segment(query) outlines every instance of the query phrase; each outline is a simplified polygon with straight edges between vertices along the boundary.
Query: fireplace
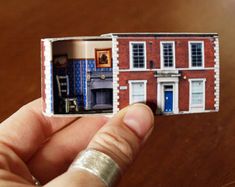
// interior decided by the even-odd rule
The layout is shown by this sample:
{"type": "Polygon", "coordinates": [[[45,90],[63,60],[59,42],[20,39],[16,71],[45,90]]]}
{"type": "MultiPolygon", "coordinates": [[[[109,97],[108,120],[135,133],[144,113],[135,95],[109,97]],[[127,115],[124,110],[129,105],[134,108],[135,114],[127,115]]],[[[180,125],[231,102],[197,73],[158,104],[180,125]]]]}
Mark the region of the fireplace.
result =
{"type": "Polygon", "coordinates": [[[88,97],[88,105],[87,109],[92,110],[112,110],[113,106],[113,87],[112,72],[107,72],[101,71],[103,72],[93,72],[90,76],[90,80],[89,80],[87,85],[88,85],[87,89],[88,97]]]}
{"type": "Polygon", "coordinates": [[[108,88],[103,88],[99,89],[92,89],[92,109],[96,110],[97,109],[112,109],[113,101],[113,93],[112,89],[108,88]]]}

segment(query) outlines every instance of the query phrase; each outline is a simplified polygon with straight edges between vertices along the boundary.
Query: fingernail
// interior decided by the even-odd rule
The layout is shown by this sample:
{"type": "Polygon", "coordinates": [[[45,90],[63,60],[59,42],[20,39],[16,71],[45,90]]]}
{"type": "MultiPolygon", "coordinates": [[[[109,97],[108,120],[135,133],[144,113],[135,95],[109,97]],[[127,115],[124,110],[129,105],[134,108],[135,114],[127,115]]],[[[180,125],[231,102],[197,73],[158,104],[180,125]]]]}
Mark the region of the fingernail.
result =
{"type": "Polygon", "coordinates": [[[123,120],[123,121],[138,137],[143,138],[145,137],[152,128],[153,124],[153,114],[150,108],[143,104],[134,104],[128,108],[127,112],[124,117],[123,120]]]}

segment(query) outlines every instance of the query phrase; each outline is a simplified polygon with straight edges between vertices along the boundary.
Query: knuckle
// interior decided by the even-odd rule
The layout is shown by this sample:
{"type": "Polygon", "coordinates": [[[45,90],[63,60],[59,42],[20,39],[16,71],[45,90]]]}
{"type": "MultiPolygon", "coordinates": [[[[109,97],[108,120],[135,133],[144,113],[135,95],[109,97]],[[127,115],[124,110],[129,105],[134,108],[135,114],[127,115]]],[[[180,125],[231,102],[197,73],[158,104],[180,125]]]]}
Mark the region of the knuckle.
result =
{"type": "Polygon", "coordinates": [[[124,136],[120,135],[123,133],[119,132],[121,131],[117,132],[117,129],[110,128],[109,130],[99,132],[92,142],[92,147],[94,147],[106,152],[115,159],[115,158],[119,161],[120,161],[122,165],[127,165],[131,163],[133,161],[135,153],[135,146],[131,145],[134,143],[124,136]]]}
{"type": "Polygon", "coordinates": [[[2,169],[9,170],[10,168],[8,164],[9,160],[10,159],[6,158],[7,157],[1,154],[0,155],[0,168],[2,169]]]}
{"type": "Polygon", "coordinates": [[[4,143],[0,143],[0,169],[9,170],[10,170],[10,164],[9,164],[11,161],[11,157],[10,159],[11,152],[8,147],[3,144],[4,143]]]}

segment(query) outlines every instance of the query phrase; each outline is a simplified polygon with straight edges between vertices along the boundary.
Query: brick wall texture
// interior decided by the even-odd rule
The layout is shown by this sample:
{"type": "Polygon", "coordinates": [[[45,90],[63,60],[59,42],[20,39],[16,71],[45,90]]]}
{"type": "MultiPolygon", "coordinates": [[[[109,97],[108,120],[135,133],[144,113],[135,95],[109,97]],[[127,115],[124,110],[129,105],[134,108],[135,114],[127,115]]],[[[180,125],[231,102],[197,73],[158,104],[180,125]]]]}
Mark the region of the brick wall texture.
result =
{"type": "Polygon", "coordinates": [[[154,77],[154,73],[156,70],[161,68],[160,57],[160,41],[175,41],[175,57],[176,69],[180,67],[179,88],[179,111],[189,111],[189,79],[194,78],[206,78],[205,89],[205,110],[214,110],[214,86],[215,88],[214,81],[215,81],[213,68],[215,63],[214,60],[214,39],[211,37],[148,37],[122,37],[118,38],[119,62],[119,86],[125,86],[128,88],[125,90],[119,90],[119,108],[121,109],[129,104],[129,87],[128,80],[147,80],[147,104],[151,106],[155,110],[157,103],[157,77],[154,77]],[[129,41],[142,41],[146,42],[147,71],[128,71],[130,66],[129,47],[129,41]],[[190,41],[204,41],[204,55],[205,69],[195,70],[189,70],[189,55],[188,42],[190,41]],[[154,62],[153,63],[152,68],[150,65],[150,61],[154,62]]]}

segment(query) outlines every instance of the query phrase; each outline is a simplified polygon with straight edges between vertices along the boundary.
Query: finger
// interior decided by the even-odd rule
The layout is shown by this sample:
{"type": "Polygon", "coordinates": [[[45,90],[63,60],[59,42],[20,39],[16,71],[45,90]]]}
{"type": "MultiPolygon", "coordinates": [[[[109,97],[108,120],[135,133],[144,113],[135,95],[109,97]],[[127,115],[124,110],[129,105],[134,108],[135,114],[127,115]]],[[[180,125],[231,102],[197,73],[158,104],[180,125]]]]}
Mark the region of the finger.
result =
{"type": "Polygon", "coordinates": [[[9,147],[20,157],[26,162],[35,152],[41,145],[49,136],[72,122],[78,118],[72,117],[65,118],[47,117],[42,114],[41,99],[38,99],[24,106],[20,109],[14,114],[4,121],[0,126],[0,143],[3,143],[9,147]]]}
{"type": "MultiPolygon", "coordinates": [[[[128,166],[132,163],[136,156],[141,146],[146,140],[150,134],[153,128],[153,115],[150,109],[146,105],[140,104],[136,104],[122,110],[104,125],[96,134],[92,139],[88,146],[88,148],[97,150],[107,154],[117,162],[121,169],[122,173],[125,171],[128,166]]],[[[50,187],[54,186],[63,187],[61,186],[79,187],[84,186],[88,187],[93,186],[104,186],[100,179],[92,174],[79,170],[74,169],[69,171],[58,177],[46,185],[46,186],[50,187]]]]}
{"type": "Polygon", "coordinates": [[[66,171],[70,164],[77,154],[87,146],[91,139],[98,130],[107,122],[108,118],[100,116],[98,117],[89,117],[81,118],[62,130],[53,135],[47,143],[41,148],[37,152],[28,163],[28,166],[33,175],[43,184],[54,178],[59,175],[66,171]]]}
{"type": "MultiPolygon", "coordinates": [[[[32,177],[32,176],[24,162],[8,147],[3,144],[0,144],[0,181],[7,180],[12,180],[15,182],[19,182],[23,180],[26,181],[26,179],[28,183],[33,182],[32,177]],[[20,181],[17,179],[21,178],[21,180],[20,181]]],[[[1,185],[1,181],[0,183],[1,185]]]]}

